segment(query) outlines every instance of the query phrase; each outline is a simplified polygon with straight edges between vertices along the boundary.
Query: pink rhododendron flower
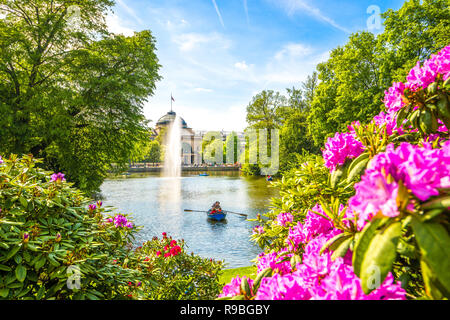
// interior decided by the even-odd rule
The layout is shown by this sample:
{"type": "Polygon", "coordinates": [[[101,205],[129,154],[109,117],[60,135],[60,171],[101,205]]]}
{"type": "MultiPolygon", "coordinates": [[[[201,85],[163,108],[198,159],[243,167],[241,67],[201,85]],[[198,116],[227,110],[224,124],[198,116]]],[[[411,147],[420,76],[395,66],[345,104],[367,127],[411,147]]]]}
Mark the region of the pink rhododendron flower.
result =
{"type": "Polygon", "coordinates": [[[302,244],[306,242],[306,238],[303,232],[303,225],[299,222],[296,223],[298,224],[294,226],[289,228],[289,232],[287,237],[286,239],[286,243],[291,251],[296,251],[299,247],[302,244]]]}
{"type": "Polygon", "coordinates": [[[255,234],[263,234],[264,232],[264,228],[261,226],[257,226],[253,228],[252,233],[255,234]]]}
{"type": "Polygon", "coordinates": [[[220,297],[232,297],[241,294],[240,290],[240,286],[243,279],[246,278],[249,284],[250,288],[253,286],[254,281],[251,279],[244,276],[243,277],[237,276],[231,280],[231,282],[223,287],[222,292],[219,296],[220,297]]]}
{"type": "Polygon", "coordinates": [[[65,176],[64,174],[59,172],[60,173],[55,173],[51,175],[51,180],[55,182],[65,181],[66,179],[65,180],[65,176]]]}
{"type": "Polygon", "coordinates": [[[402,143],[396,149],[393,144],[388,145],[385,152],[377,154],[370,162],[360,182],[355,185],[356,194],[349,201],[349,205],[352,210],[358,213],[358,228],[362,227],[370,219],[379,212],[388,217],[396,217],[399,213],[397,206],[398,184],[400,180],[419,200],[424,201],[431,197],[439,194],[438,189],[450,187],[450,150],[450,142],[446,141],[440,149],[432,149],[429,144],[424,144],[424,148],[406,143],[402,143]],[[388,175],[393,181],[388,184],[388,175]]]}
{"type": "Polygon", "coordinates": [[[332,228],[333,228],[333,224],[331,220],[324,218],[326,215],[319,204],[316,204],[312,209],[308,211],[303,224],[303,229],[304,239],[308,241],[312,239],[315,235],[319,234],[326,233],[332,228]],[[323,215],[322,216],[313,212],[317,212],[323,215]]]}
{"type": "Polygon", "coordinates": [[[442,74],[442,76],[444,81],[449,78],[450,74],[450,46],[445,46],[440,52],[436,54],[432,54],[430,58],[424,62],[422,67],[419,60],[416,65],[410,72],[407,77],[407,81],[406,86],[413,91],[415,91],[421,88],[426,89],[431,83],[435,81],[438,74],[442,74]]]}
{"type": "Polygon", "coordinates": [[[265,269],[269,267],[275,271],[281,274],[285,274],[291,272],[291,267],[290,260],[284,261],[283,260],[292,256],[292,254],[288,253],[286,255],[287,248],[278,252],[266,253],[268,254],[261,253],[258,257],[257,271],[258,273],[265,269]]]}
{"type": "Polygon", "coordinates": [[[117,214],[116,216],[109,218],[105,220],[108,223],[114,223],[115,227],[118,228],[122,227],[129,228],[129,229],[133,228],[133,224],[124,216],[120,214],[117,214]]]}
{"type": "Polygon", "coordinates": [[[405,89],[405,85],[401,82],[394,82],[393,84],[385,93],[384,103],[389,113],[394,113],[403,107],[405,104],[402,98],[405,89]]]}
{"type": "Polygon", "coordinates": [[[300,284],[302,284],[295,275],[289,274],[282,276],[278,274],[274,274],[271,278],[263,278],[260,286],[255,297],[255,300],[304,300],[309,299],[310,296],[308,291],[300,284]]]}
{"type": "Polygon", "coordinates": [[[293,221],[293,215],[291,213],[285,212],[287,213],[280,213],[277,217],[277,224],[281,226],[286,226],[286,224],[293,221]]]}
{"type": "Polygon", "coordinates": [[[400,134],[404,133],[403,129],[397,127],[397,118],[393,112],[389,113],[386,113],[382,111],[371,120],[379,127],[383,127],[381,126],[385,125],[387,135],[391,135],[395,132],[399,133],[400,134]]]}
{"type": "Polygon", "coordinates": [[[364,147],[361,142],[357,141],[354,133],[336,133],[334,137],[328,139],[324,150],[322,150],[325,166],[331,171],[335,171],[336,167],[344,164],[346,160],[358,157],[364,150],[364,147]]]}

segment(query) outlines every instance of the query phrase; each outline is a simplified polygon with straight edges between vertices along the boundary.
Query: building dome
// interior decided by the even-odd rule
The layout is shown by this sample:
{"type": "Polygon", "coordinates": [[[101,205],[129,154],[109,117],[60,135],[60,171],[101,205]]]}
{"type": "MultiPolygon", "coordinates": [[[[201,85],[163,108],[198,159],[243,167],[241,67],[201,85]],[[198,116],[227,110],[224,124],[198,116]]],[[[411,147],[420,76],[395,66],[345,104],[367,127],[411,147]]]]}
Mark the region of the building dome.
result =
{"type": "MultiPolygon", "coordinates": [[[[176,113],[172,111],[169,111],[168,113],[163,116],[157,121],[156,126],[160,127],[163,126],[167,126],[171,124],[174,120],[176,116],[176,113]]],[[[184,119],[180,117],[182,128],[187,128],[187,124],[184,119]]]]}

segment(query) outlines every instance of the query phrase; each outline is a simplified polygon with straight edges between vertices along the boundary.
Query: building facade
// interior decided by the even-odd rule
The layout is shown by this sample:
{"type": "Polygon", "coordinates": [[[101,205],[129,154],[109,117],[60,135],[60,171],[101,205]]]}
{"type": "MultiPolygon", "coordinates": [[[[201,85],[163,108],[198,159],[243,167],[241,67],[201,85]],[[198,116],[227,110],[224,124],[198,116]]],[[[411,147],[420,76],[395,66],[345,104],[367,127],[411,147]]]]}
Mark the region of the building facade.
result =
{"type": "MultiPolygon", "coordinates": [[[[181,150],[182,166],[192,166],[194,165],[199,166],[203,164],[202,157],[202,142],[208,132],[206,131],[195,131],[187,125],[186,121],[180,116],[181,124],[181,150]]],[[[165,136],[166,133],[175,119],[176,115],[175,111],[170,111],[157,121],[155,128],[155,133],[158,135],[162,134],[165,136]]],[[[242,152],[245,144],[245,138],[244,133],[236,132],[239,143],[239,152],[242,152]]],[[[225,142],[228,135],[232,134],[232,132],[220,131],[220,138],[225,142]]],[[[164,142],[165,138],[163,137],[162,141],[164,142]]]]}

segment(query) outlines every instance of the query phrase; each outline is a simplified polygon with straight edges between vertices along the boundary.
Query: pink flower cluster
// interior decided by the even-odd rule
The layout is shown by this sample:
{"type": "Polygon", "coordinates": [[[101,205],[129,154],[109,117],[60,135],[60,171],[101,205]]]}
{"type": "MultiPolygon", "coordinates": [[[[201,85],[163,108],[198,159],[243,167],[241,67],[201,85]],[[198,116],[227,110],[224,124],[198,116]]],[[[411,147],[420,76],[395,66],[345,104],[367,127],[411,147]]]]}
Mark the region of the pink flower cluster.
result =
{"type": "Polygon", "coordinates": [[[393,84],[385,93],[384,103],[388,112],[390,113],[394,113],[401,109],[405,104],[403,97],[405,86],[402,82],[394,82],[393,84]]]}
{"type": "Polygon", "coordinates": [[[66,179],[64,174],[59,172],[60,173],[55,173],[51,175],[51,180],[54,182],[58,182],[67,180],[66,179]]]}
{"type": "Polygon", "coordinates": [[[293,220],[293,215],[291,213],[287,212],[285,213],[280,213],[277,217],[277,224],[281,226],[286,226],[286,224],[292,222],[293,220]]]}
{"type": "Polygon", "coordinates": [[[223,287],[222,292],[218,297],[232,297],[241,294],[240,289],[241,283],[244,278],[247,278],[250,288],[253,286],[254,282],[253,280],[244,276],[243,277],[237,276],[231,280],[231,282],[223,287]]]}
{"type": "Polygon", "coordinates": [[[364,150],[364,147],[361,142],[356,139],[356,135],[352,132],[348,133],[336,133],[334,137],[329,137],[325,145],[325,149],[322,152],[325,165],[330,171],[334,171],[336,167],[344,164],[346,160],[358,157],[364,150]]]}
{"type": "MultiPolygon", "coordinates": [[[[289,246],[277,252],[259,255],[257,265],[259,272],[270,266],[274,271],[273,276],[262,279],[259,289],[255,294],[255,300],[298,300],[313,299],[317,300],[356,299],[376,300],[385,299],[405,299],[406,292],[401,287],[399,282],[395,283],[392,274],[389,274],[378,288],[367,295],[362,291],[360,279],[354,274],[351,262],[351,251],[348,251],[344,258],[331,259],[332,252],[326,250],[320,255],[320,251],[326,242],[343,231],[336,229],[331,221],[323,217],[324,213],[320,205],[316,205],[313,209],[308,212],[303,224],[298,221],[297,225],[289,228],[289,235],[286,241],[289,246]],[[289,258],[293,253],[299,251],[303,252],[302,262],[297,264],[293,270],[289,258]]],[[[239,287],[241,280],[238,276],[223,288],[223,292],[219,297],[230,297],[240,294],[239,287]]]]}
{"type": "Polygon", "coordinates": [[[450,77],[450,45],[443,48],[439,53],[431,55],[430,59],[426,60],[421,67],[420,60],[415,67],[411,70],[406,79],[407,79],[406,87],[414,91],[415,91],[421,88],[425,89],[432,83],[436,80],[438,74],[442,74],[444,81],[450,77]]]}
{"type": "Polygon", "coordinates": [[[388,113],[395,113],[405,105],[405,102],[403,97],[405,89],[408,89],[412,91],[416,91],[421,89],[425,89],[436,80],[438,74],[441,74],[444,81],[450,77],[450,45],[443,48],[439,53],[431,55],[430,59],[426,60],[422,66],[419,60],[415,67],[411,69],[408,75],[406,84],[399,82],[394,82],[392,86],[385,92],[384,102],[388,113]]]}
{"type": "Polygon", "coordinates": [[[355,184],[356,194],[349,201],[349,205],[352,210],[358,213],[358,227],[362,227],[370,219],[379,212],[388,217],[394,217],[400,214],[397,205],[397,199],[400,180],[411,193],[421,201],[424,201],[439,194],[438,188],[450,188],[450,141],[446,141],[440,149],[433,149],[430,144],[426,143],[421,147],[402,142],[396,149],[393,144],[388,145],[385,152],[376,155],[371,161],[359,183],[355,184]]]}
{"type": "Polygon", "coordinates": [[[0,164],[2,164],[4,162],[1,156],[0,157],[0,164]]]}
{"type": "Polygon", "coordinates": [[[263,234],[264,232],[264,227],[262,226],[257,225],[259,226],[255,226],[252,231],[253,234],[263,234]]]}
{"type": "Polygon", "coordinates": [[[182,252],[182,250],[180,246],[178,245],[176,240],[171,240],[170,244],[165,246],[164,247],[163,251],[162,253],[159,249],[156,253],[157,258],[158,257],[163,255],[165,258],[175,256],[182,252]]]}
{"type": "Polygon", "coordinates": [[[404,132],[402,128],[398,128],[397,125],[397,117],[394,112],[385,113],[383,111],[374,117],[372,121],[379,127],[381,127],[385,125],[387,135],[392,135],[395,131],[399,134],[403,134],[404,132]]]}
{"type": "Polygon", "coordinates": [[[287,248],[278,252],[266,253],[261,253],[258,257],[257,271],[258,273],[265,269],[269,267],[276,272],[282,275],[286,274],[291,272],[291,266],[289,258],[292,256],[292,253],[289,253],[287,248]]]}
{"type": "Polygon", "coordinates": [[[129,229],[133,228],[133,224],[124,216],[120,214],[118,214],[112,218],[110,218],[106,219],[106,222],[110,223],[114,223],[115,227],[118,228],[122,227],[125,228],[129,228],[129,229]]]}
{"type": "MultiPolygon", "coordinates": [[[[327,250],[320,255],[320,250],[327,241],[341,232],[330,225],[327,219],[321,217],[314,222],[311,215],[303,226],[303,233],[313,237],[309,240],[304,240],[303,247],[303,261],[297,265],[295,269],[289,271],[287,266],[277,272],[271,277],[267,277],[263,279],[255,297],[256,300],[303,300],[307,299],[326,300],[346,299],[350,300],[363,299],[369,300],[380,299],[405,299],[405,292],[401,287],[399,282],[395,283],[391,273],[380,286],[368,295],[363,293],[360,280],[354,273],[351,264],[351,251],[343,258],[331,259],[331,252],[327,250]],[[312,230],[317,226],[320,230],[312,230]]],[[[262,269],[266,265],[257,268],[262,269]]]]}

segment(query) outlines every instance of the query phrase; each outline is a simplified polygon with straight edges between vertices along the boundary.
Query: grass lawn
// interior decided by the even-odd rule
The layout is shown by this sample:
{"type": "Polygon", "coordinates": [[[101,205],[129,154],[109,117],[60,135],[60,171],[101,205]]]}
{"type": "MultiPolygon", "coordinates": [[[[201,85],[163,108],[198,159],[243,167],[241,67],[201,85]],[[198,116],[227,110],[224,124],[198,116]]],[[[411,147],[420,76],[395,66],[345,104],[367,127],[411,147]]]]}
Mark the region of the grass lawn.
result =
{"type": "Polygon", "coordinates": [[[233,278],[237,276],[243,277],[244,276],[254,279],[256,276],[257,269],[256,266],[248,266],[246,267],[241,267],[230,269],[226,269],[222,270],[222,273],[219,278],[220,283],[225,284],[223,285],[228,284],[231,280],[233,278]]]}

